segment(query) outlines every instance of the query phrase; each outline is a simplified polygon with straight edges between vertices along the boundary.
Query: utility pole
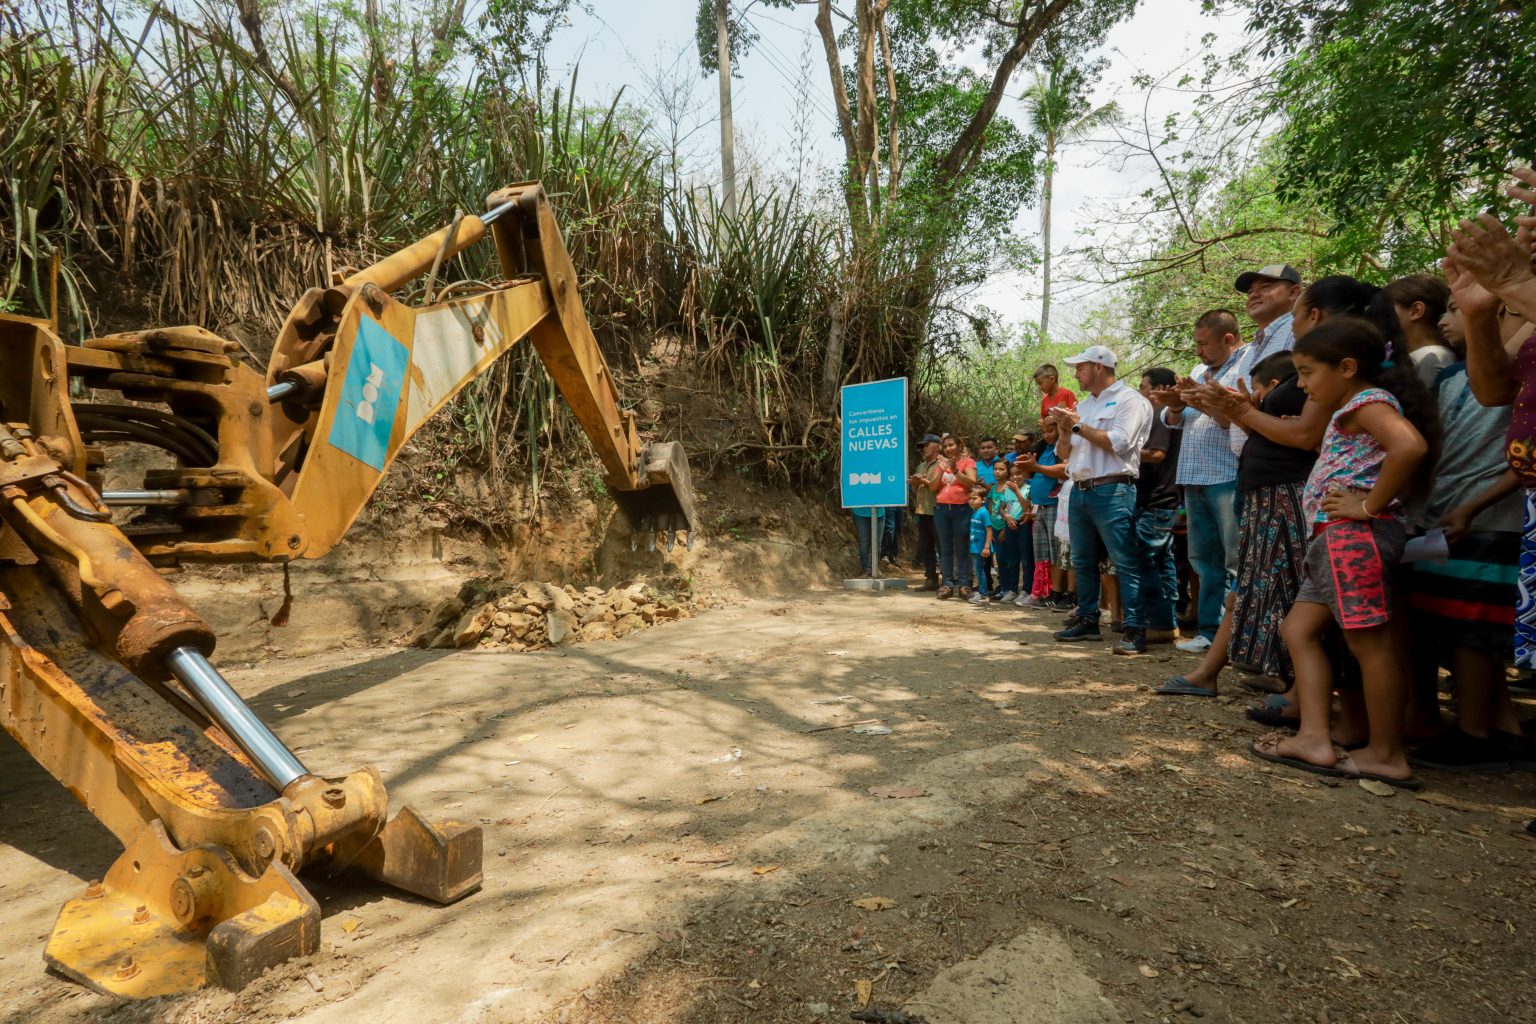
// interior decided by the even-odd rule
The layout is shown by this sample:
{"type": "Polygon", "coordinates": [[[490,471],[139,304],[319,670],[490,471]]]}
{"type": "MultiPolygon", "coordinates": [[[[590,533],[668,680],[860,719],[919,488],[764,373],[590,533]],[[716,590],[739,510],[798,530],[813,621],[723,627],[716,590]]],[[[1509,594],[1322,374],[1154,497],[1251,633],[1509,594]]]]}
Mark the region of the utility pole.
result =
{"type": "Polygon", "coordinates": [[[716,0],[717,39],[719,74],[719,96],[720,110],[723,211],[726,219],[735,221],[737,213],[731,85],[730,53],[727,20],[729,0],[716,0]]]}

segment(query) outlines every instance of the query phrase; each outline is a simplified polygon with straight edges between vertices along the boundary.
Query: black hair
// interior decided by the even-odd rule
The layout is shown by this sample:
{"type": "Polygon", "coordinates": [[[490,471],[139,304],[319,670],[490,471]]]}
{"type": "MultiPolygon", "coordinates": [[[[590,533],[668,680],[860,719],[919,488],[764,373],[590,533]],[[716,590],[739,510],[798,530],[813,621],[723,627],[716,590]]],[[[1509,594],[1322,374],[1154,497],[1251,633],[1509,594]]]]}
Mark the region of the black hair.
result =
{"type": "Polygon", "coordinates": [[[994,445],[998,443],[996,437],[984,436],[978,440],[978,446],[991,441],[994,445]]]}
{"type": "Polygon", "coordinates": [[[1368,320],[1395,349],[1402,347],[1401,328],[1391,300],[1384,290],[1347,275],[1335,275],[1318,279],[1301,293],[1305,305],[1329,316],[1351,315],[1368,320]]]}
{"type": "Polygon", "coordinates": [[[1238,321],[1235,314],[1231,310],[1223,308],[1215,308],[1204,313],[1195,321],[1195,329],[1205,329],[1213,331],[1219,335],[1231,334],[1240,338],[1240,330],[1238,321]]]}
{"type": "Polygon", "coordinates": [[[1424,322],[1430,326],[1443,343],[1445,339],[1439,325],[1440,318],[1446,311],[1451,297],[1449,285],[1441,278],[1435,275],[1422,273],[1401,277],[1389,283],[1382,289],[1389,301],[1398,306],[1411,307],[1416,301],[1425,305],[1424,322]]]}
{"type": "Polygon", "coordinates": [[[1397,399],[1405,417],[1423,437],[1428,447],[1426,458],[1420,463],[1410,487],[1410,494],[1420,495],[1426,492],[1439,456],[1441,444],[1441,424],[1434,397],[1419,377],[1406,350],[1399,346],[1389,354],[1387,340],[1371,321],[1356,315],[1330,316],[1295,343],[1294,353],[1337,367],[1346,357],[1355,361],[1360,378],[1368,384],[1386,390],[1397,399]]]}
{"type": "Polygon", "coordinates": [[[1281,382],[1297,376],[1291,351],[1280,351],[1267,356],[1254,366],[1252,373],[1252,379],[1255,384],[1267,383],[1271,380],[1281,382]]]}
{"type": "Polygon", "coordinates": [[[1177,375],[1168,367],[1156,366],[1143,371],[1142,376],[1148,378],[1154,387],[1166,387],[1173,386],[1177,381],[1177,375]]]}
{"type": "Polygon", "coordinates": [[[1059,378],[1059,374],[1054,364],[1046,363],[1038,367],[1034,372],[1033,376],[1037,378],[1041,375],[1046,373],[1059,378]]]}

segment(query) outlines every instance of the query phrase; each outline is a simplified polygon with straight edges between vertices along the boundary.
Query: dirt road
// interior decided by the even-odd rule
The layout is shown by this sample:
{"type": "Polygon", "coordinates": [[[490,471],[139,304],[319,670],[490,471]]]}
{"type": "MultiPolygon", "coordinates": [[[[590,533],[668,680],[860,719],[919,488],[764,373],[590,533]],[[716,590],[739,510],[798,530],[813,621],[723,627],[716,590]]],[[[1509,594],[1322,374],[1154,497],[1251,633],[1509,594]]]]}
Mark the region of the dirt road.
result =
{"type": "Polygon", "coordinates": [[[792,1022],[846,1020],[862,999],[939,1024],[1093,1024],[1126,1021],[1442,1022],[1535,1020],[1536,844],[1517,831],[1536,811],[1536,775],[1490,779],[1429,774],[1427,792],[1377,797],[1356,785],[1268,770],[1247,757],[1242,703],[1155,698],[1147,685],[1191,661],[1170,651],[1130,660],[1050,642],[1058,615],[939,604],[926,595],[813,593],[792,601],[754,601],[610,642],[526,655],[367,649],[276,662],[231,674],[238,688],[315,770],[331,774],[371,761],[382,769],[395,802],[484,823],[485,889],[445,910],[374,887],[314,887],[325,913],[321,953],[272,973],[242,993],[209,992],[146,1004],[117,1004],[44,972],[40,952],[59,905],[116,857],[115,842],[8,739],[0,739],[0,900],[7,938],[0,950],[0,1021],[224,1022],[792,1022]]]}

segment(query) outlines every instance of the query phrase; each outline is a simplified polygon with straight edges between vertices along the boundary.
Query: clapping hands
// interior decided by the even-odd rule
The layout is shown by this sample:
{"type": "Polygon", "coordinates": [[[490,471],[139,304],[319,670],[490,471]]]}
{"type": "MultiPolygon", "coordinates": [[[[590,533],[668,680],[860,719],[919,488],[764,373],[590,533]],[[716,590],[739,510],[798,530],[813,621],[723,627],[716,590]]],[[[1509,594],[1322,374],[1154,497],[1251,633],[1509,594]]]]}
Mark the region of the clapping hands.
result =
{"type": "Polygon", "coordinates": [[[1486,311],[1492,302],[1501,299],[1508,301],[1511,293],[1524,288],[1536,280],[1536,272],[1533,268],[1533,251],[1536,247],[1536,170],[1525,166],[1512,172],[1519,183],[1505,187],[1507,195],[1528,205],[1528,214],[1514,218],[1518,228],[1513,236],[1492,213],[1481,214],[1475,219],[1462,219],[1452,233],[1454,241],[1449,248],[1443,265],[1458,305],[1464,313],[1486,311]]]}

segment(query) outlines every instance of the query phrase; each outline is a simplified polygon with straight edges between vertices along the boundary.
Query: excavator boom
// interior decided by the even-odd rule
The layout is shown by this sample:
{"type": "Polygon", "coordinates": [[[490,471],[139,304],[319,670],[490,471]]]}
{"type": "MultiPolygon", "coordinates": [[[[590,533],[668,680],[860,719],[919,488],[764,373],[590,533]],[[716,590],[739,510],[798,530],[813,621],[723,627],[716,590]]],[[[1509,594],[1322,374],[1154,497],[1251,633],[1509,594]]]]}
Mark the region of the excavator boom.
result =
{"type": "Polygon", "coordinates": [[[481,883],[481,830],[458,821],[431,822],[407,807],[391,818],[379,773],[368,767],[341,778],[317,778],[244,703],[211,662],[216,637],[162,574],[180,562],[277,562],[320,557],[339,543],[406,442],[428,418],[516,343],[529,338],[602,459],[608,485],[635,531],[670,537],[695,525],[687,463],[678,444],[643,444],[585,320],[571,264],[543,188],[531,182],[494,193],[483,216],[468,216],[358,273],[302,295],[282,329],[264,377],[236,359],[240,346],[196,327],[155,328],[64,345],[45,322],[0,314],[0,724],[123,842],[124,853],[108,872],[63,909],[44,955],[52,967],[100,991],[131,997],[161,996],[211,983],[240,988],[269,966],[318,949],[320,911],[299,880],[299,873],[357,871],[445,904],[473,892],[481,883]],[[390,295],[490,233],[506,279],[471,291],[448,288],[416,306],[390,295]],[[158,449],[169,466],[148,470],[137,488],[102,491],[107,455],[123,442],[158,449]]]}

